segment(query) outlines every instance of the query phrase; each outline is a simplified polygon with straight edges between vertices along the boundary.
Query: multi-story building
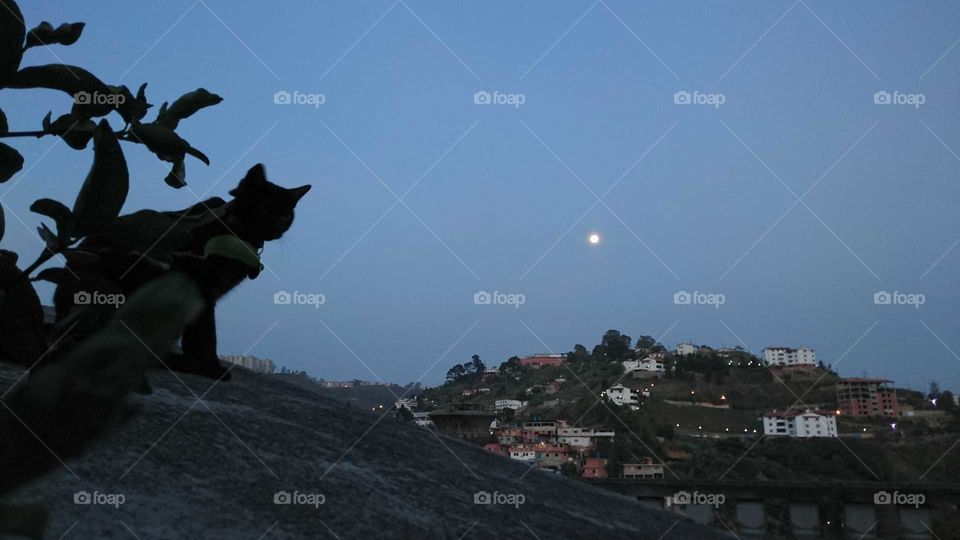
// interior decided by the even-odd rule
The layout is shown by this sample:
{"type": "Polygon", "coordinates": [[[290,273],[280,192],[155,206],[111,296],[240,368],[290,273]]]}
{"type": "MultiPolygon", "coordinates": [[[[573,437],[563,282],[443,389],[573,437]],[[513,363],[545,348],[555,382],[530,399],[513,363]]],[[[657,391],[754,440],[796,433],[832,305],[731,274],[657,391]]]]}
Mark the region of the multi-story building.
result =
{"type": "Polygon", "coordinates": [[[523,423],[523,430],[528,434],[534,435],[540,440],[552,440],[556,437],[558,426],[558,422],[552,421],[532,421],[523,423]]]}
{"type": "Polygon", "coordinates": [[[676,351],[676,354],[682,356],[696,354],[701,348],[691,343],[678,343],[676,351]]]}
{"type": "Polygon", "coordinates": [[[839,409],[842,414],[857,417],[882,416],[900,416],[901,412],[895,389],[892,387],[893,381],[882,379],[856,378],[839,379],[837,386],[837,398],[839,409]]]}
{"type": "Polygon", "coordinates": [[[606,397],[618,405],[636,405],[638,402],[636,395],[631,389],[619,384],[605,390],[606,397]]]}
{"type": "Polygon", "coordinates": [[[814,411],[810,410],[804,411],[789,410],[785,411],[772,411],[763,416],[764,435],[769,436],[785,436],[797,438],[822,437],[837,437],[836,416],[826,411],[814,411]]]}
{"type": "Polygon", "coordinates": [[[268,359],[263,359],[248,355],[223,355],[220,359],[260,373],[275,373],[275,366],[273,361],[268,359]]]}
{"type": "Polygon", "coordinates": [[[557,431],[557,443],[564,444],[572,448],[581,449],[586,449],[594,447],[600,438],[613,438],[616,433],[612,430],[597,428],[565,427],[560,427],[557,431]]]}
{"type": "Polygon", "coordinates": [[[794,348],[784,347],[768,347],[763,350],[763,355],[765,362],[769,365],[788,367],[807,367],[816,365],[816,355],[814,349],[807,347],[794,348]]]}
{"type": "Polygon", "coordinates": [[[505,399],[495,400],[495,411],[500,412],[507,408],[515,410],[520,409],[525,403],[518,400],[505,399]]]}
{"type": "Polygon", "coordinates": [[[633,360],[623,361],[622,363],[626,372],[636,371],[661,372],[665,372],[664,363],[662,357],[648,356],[640,360],[633,360]]]}

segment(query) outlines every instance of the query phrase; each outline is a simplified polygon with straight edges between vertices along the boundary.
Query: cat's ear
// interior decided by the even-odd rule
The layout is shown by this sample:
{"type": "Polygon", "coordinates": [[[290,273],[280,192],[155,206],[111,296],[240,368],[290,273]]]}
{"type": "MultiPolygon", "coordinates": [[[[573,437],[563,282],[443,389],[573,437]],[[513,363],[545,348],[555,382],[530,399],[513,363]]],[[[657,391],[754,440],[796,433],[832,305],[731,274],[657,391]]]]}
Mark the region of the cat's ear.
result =
{"type": "Polygon", "coordinates": [[[239,193],[254,186],[266,184],[267,182],[265,171],[263,164],[257,164],[251,168],[240,182],[237,188],[236,188],[229,193],[235,196],[239,193]]]}
{"type": "Polygon", "coordinates": [[[300,187],[288,189],[287,191],[295,205],[311,188],[311,185],[305,185],[300,187]]]}

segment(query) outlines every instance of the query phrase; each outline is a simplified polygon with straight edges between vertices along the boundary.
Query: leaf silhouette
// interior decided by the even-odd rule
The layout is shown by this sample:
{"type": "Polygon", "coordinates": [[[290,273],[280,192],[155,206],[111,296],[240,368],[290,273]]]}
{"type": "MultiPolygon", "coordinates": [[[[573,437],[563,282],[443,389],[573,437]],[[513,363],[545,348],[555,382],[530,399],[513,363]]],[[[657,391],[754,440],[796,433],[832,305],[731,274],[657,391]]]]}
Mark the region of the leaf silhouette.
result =
{"type": "Polygon", "coordinates": [[[199,88],[180,97],[168,108],[165,102],[155,122],[164,125],[174,130],[178,127],[179,121],[192,115],[200,109],[216,105],[223,101],[223,98],[218,95],[211,93],[203,88],[199,88]]]}
{"type": "Polygon", "coordinates": [[[43,88],[59,90],[71,96],[74,101],[73,113],[86,118],[106,115],[115,108],[106,100],[94,103],[93,95],[107,96],[112,94],[110,88],[98,78],[88,71],[78,67],[64,64],[49,64],[38,66],[30,66],[22,69],[14,74],[8,87],[18,89],[43,88]]]}
{"type": "Polygon", "coordinates": [[[58,201],[51,199],[44,198],[36,201],[30,206],[30,210],[35,213],[49,217],[54,220],[58,232],[63,235],[69,232],[72,220],[72,213],[70,209],[58,201]]]}
{"type": "Polygon", "coordinates": [[[22,156],[14,149],[6,144],[0,143],[0,183],[6,182],[15,174],[22,169],[24,161],[22,156]]]}
{"type": "Polygon", "coordinates": [[[92,120],[70,113],[62,115],[51,123],[49,114],[44,119],[43,126],[44,130],[58,132],[60,137],[72,148],[78,150],[85,149],[93,135],[96,125],[92,120]]]}
{"type": "Polygon", "coordinates": [[[73,23],[63,23],[55,29],[49,22],[44,21],[39,25],[27,34],[25,48],[35,47],[35,46],[56,44],[65,45],[73,45],[80,37],[84,28],[85,24],[81,22],[73,23]]]}
{"type": "Polygon", "coordinates": [[[184,160],[175,161],[170,172],[165,179],[165,182],[172,187],[179,189],[187,185],[185,176],[186,174],[184,160]]]}
{"type": "Polygon", "coordinates": [[[84,341],[63,358],[32,371],[27,379],[12,390],[5,402],[10,410],[0,408],[0,431],[5,435],[4,444],[0,449],[0,496],[60,464],[53,455],[67,459],[80,453],[90,441],[130,417],[126,396],[142,384],[145,372],[155,361],[155,355],[167,352],[187,325],[202,310],[203,302],[196,285],[182,275],[172,274],[145,285],[129,298],[101,331],[84,341]]]}
{"type": "Polygon", "coordinates": [[[7,86],[11,79],[19,68],[23,53],[23,45],[26,32],[22,14],[17,4],[12,0],[0,0],[0,88],[7,86]]]}
{"type": "Polygon", "coordinates": [[[144,83],[140,87],[136,96],[133,95],[126,86],[122,85],[118,87],[112,86],[108,86],[116,97],[116,111],[123,117],[127,124],[136,124],[145,116],[148,109],[153,106],[146,101],[145,94],[145,89],[148,83],[144,83]]]}
{"type": "Polygon", "coordinates": [[[9,127],[5,113],[0,108],[0,135],[5,134],[9,131],[9,127]]]}
{"type": "Polygon", "coordinates": [[[74,218],[72,225],[71,236],[80,237],[107,227],[116,219],[125,201],[129,187],[129,176],[125,158],[115,135],[107,122],[103,119],[94,132],[94,160],[90,171],[79,193],[73,209],[74,218]]]}
{"type": "Polygon", "coordinates": [[[248,243],[233,235],[221,235],[210,239],[205,245],[204,252],[204,257],[217,256],[233,259],[238,261],[257,271],[262,270],[262,265],[255,249],[248,243]]]}
{"type": "Polygon", "coordinates": [[[193,147],[185,140],[180,137],[171,129],[164,125],[155,123],[133,125],[130,131],[133,141],[142,143],[162,160],[175,163],[184,159],[185,155],[189,154],[209,165],[209,159],[201,152],[193,147]]]}

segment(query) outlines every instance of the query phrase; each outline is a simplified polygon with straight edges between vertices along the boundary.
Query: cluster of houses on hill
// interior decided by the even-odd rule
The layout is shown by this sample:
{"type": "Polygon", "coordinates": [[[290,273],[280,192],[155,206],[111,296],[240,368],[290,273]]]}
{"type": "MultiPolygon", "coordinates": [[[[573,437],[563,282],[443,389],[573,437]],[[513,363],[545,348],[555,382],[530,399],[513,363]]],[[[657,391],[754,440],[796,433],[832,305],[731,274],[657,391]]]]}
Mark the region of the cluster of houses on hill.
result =
{"type": "MultiPolygon", "coordinates": [[[[589,456],[601,440],[611,440],[616,436],[613,429],[574,427],[564,420],[526,422],[521,425],[499,426],[492,431],[497,441],[488,443],[483,447],[488,451],[515,460],[529,463],[541,469],[559,471],[567,464],[567,468],[578,473],[585,478],[607,478],[606,460],[589,456]]],[[[662,478],[664,466],[660,464],[654,464],[650,458],[644,458],[640,463],[624,464],[620,472],[621,476],[632,478],[662,478]]]]}
{"type": "MultiPolygon", "coordinates": [[[[566,463],[576,467],[584,477],[604,477],[607,471],[597,464],[602,461],[588,456],[601,439],[615,436],[612,430],[572,427],[562,420],[497,426],[493,416],[509,409],[518,412],[529,404],[522,399],[496,399],[493,407],[485,413],[480,411],[441,413],[413,412],[413,419],[418,425],[428,427],[436,426],[440,431],[483,444],[491,452],[520,461],[530,462],[541,468],[557,470],[566,463]],[[491,434],[498,442],[489,442],[491,434]]],[[[837,418],[841,416],[860,417],[896,417],[902,414],[892,382],[885,379],[848,378],[837,381],[837,409],[829,411],[813,409],[774,410],[761,414],[764,436],[800,438],[823,437],[838,437],[837,418]]],[[[613,404],[638,410],[660,378],[665,376],[669,352],[653,352],[622,362],[625,375],[637,379],[650,379],[638,388],[631,388],[618,382],[600,393],[613,404]]],[[[774,369],[802,369],[817,367],[816,352],[810,347],[766,347],[763,352],[763,363],[774,369]]],[[[567,356],[556,354],[535,354],[518,359],[518,365],[536,369],[563,366],[567,356]]],[[[679,343],[675,355],[709,354],[723,358],[745,352],[740,349],[714,349],[689,343],[679,343]]],[[[649,463],[626,464],[620,474],[629,477],[653,478],[662,476],[662,467],[649,463]]],[[[565,378],[560,377],[527,390],[527,394],[536,391],[546,395],[557,394],[565,378]]],[[[497,367],[482,372],[481,381],[495,381],[501,372],[497,367]]],[[[482,386],[463,390],[463,395],[482,394],[491,390],[482,386]]],[[[706,407],[729,408],[730,404],[725,401],[721,404],[705,403],[681,403],[706,407]]],[[[395,406],[414,411],[415,402],[401,399],[395,406]]],[[[544,400],[541,405],[549,406],[557,400],[544,400]]],[[[682,405],[677,402],[666,400],[670,404],[682,405]]]]}

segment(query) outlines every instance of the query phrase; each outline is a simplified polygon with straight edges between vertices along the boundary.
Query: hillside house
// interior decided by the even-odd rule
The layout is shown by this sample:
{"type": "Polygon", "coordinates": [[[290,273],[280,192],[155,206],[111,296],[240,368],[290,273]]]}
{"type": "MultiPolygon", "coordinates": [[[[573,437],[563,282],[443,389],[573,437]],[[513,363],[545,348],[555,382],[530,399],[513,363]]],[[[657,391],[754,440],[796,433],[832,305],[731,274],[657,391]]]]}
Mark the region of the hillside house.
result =
{"type": "Polygon", "coordinates": [[[559,470],[563,463],[573,462],[573,458],[569,453],[568,449],[560,446],[544,445],[535,448],[537,465],[542,469],[555,470],[559,470]]]}
{"type": "Polygon", "coordinates": [[[496,379],[499,372],[499,368],[496,367],[492,368],[485,369],[481,375],[481,381],[491,381],[496,379]]]}
{"type": "Polygon", "coordinates": [[[528,462],[532,462],[536,460],[536,452],[533,447],[519,446],[509,447],[509,457],[515,460],[528,462]]]}
{"type": "Polygon", "coordinates": [[[413,419],[416,425],[423,427],[429,427],[433,426],[433,422],[430,418],[430,412],[413,412],[413,419]]]}
{"type": "Polygon", "coordinates": [[[630,360],[622,362],[625,372],[642,371],[656,373],[663,373],[665,370],[664,363],[662,357],[648,356],[639,360],[630,360]]]}
{"type": "Polygon", "coordinates": [[[606,460],[601,458],[587,458],[582,469],[582,476],[586,479],[607,478],[608,476],[606,468],[606,460]]]}
{"type": "Polygon", "coordinates": [[[605,396],[616,404],[619,405],[636,405],[638,402],[637,397],[633,390],[618,384],[604,391],[605,396]]]}
{"type": "Polygon", "coordinates": [[[519,359],[519,365],[523,366],[536,368],[547,367],[560,367],[565,361],[565,355],[561,354],[551,354],[539,353],[519,359]]]}
{"type": "Polygon", "coordinates": [[[616,433],[612,430],[601,429],[595,428],[566,427],[557,429],[557,443],[564,444],[580,451],[595,447],[600,438],[613,438],[616,433]]]}
{"type": "Polygon", "coordinates": [[[501,412],[505,409],[509,409],[518,410],[524,406],[524,402],[518,400],[506,399],[495,400],[495,409],[497,413],[501,412]]]}
{"type": "Polygon", "coordinates": [[[662,479],[664,476],[664,464],[655,464],[651,457],[646,457],[636,464],[622,464],[622,477],[632,479],[662,479]]]}
{"type": "Polygon", "coordinates": [[[496,443],[487,443],[484,447],[484,449],[492,453],[505,457],[510,457],[509,453],[506,447],[500,444],[496,443]]]}

